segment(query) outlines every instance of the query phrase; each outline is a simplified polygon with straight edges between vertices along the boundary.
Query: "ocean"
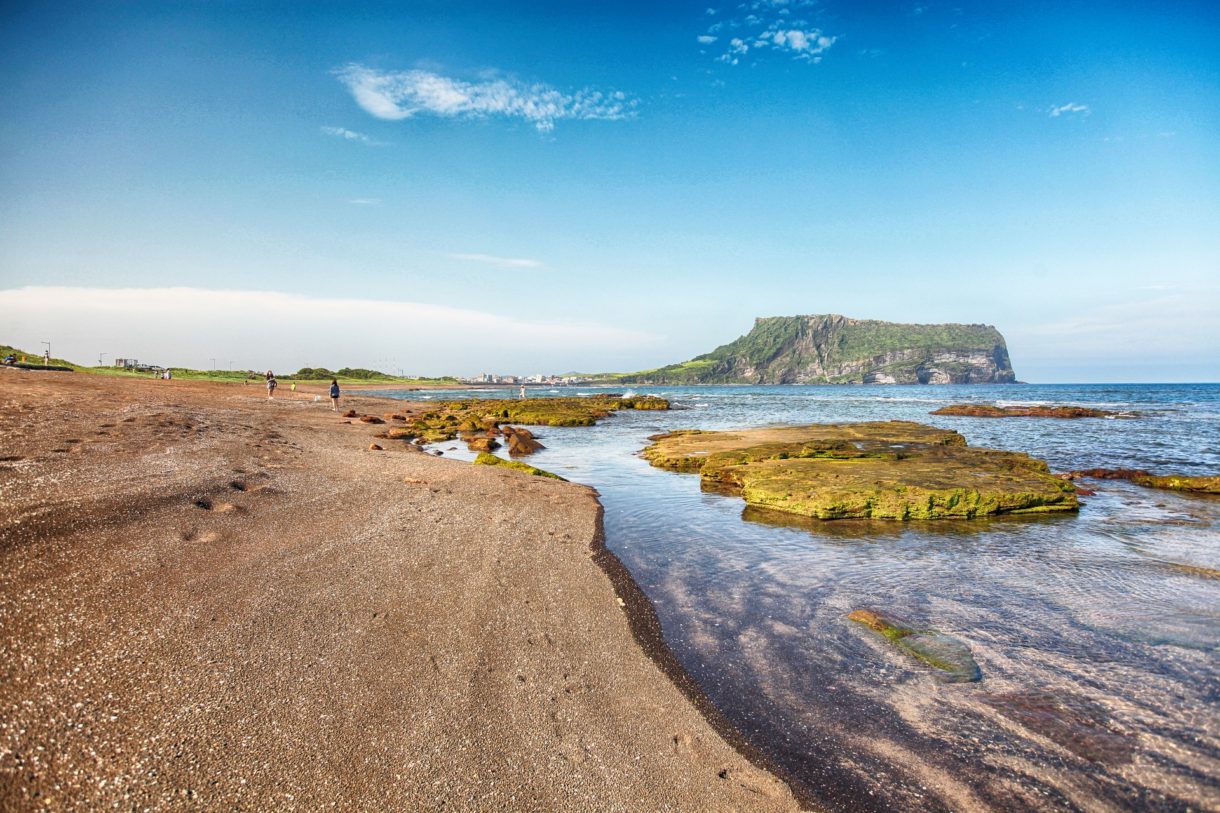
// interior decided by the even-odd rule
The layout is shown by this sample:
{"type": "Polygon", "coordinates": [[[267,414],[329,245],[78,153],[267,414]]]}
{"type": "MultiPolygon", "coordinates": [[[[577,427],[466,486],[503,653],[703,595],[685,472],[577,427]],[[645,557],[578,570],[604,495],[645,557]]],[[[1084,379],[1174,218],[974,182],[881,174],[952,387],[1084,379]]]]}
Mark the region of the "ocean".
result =
{"type": "MultiPolygon", "coordinates": [[[[716,429],[774,424],[904,419],[958,430],[974,446],[1029,452],[1059,471],[1099,467],[1141,468],[1157,473],[1220,474],[1220,385],[1110,385],[758,387],[649,387],[630,390],[671,399],[670,412],[623,411],[592,428],[536,428],[544,449],[528,462],[599,490],[608,543],[655,605],[669,647],[721,711],[793,783],[829,810],[1219,810],[1220,792],[1220,498],[1151,490],[1120,481],[1091,482],[1079,513],[966,521],[915,522],[782,520],[747,509],[739,498],[701,491],[698,476],[654,469],[637,455],[654,433],[680,428],[716,429]],[[856,608],[880,608],[967,642],[984,675],[978,683],[948,683],[845,616],[856,608]],[[928,415],[939,406],[965,402],[1083,405],[1134,413],[1126,419],[955,418],[928,415]]],[[[388,393],[406,399],[516,396],[516,390],[468,390],[439,393],[388,393]]],[[[530,397],[606,392],[588,388],[530,389],[530,397]]],[[[460,441],[436,445],[449,457],[473,458],[460,441]]]]}

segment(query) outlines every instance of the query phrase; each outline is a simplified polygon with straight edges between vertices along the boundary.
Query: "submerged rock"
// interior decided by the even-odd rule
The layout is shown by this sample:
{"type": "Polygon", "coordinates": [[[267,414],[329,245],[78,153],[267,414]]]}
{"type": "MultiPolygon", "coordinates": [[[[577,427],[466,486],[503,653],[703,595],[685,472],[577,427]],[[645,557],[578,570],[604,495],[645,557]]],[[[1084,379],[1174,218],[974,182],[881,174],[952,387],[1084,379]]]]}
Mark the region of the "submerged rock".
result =
{"type": "Polygon", "coordinates": [[[948,682],[974,682],[981,679],[981,671],[973,658],[969,646],[957,638],[934,632],[925,632],[902,637],[896,641],[898,647],[941,672],[941,678],[948,682]]]}
{"type": "Polygon", "coordinates": [[[704,488],[742,496],[749,505],[820,519],[865,518],[901,520],[950,518],[965,519],[1005,513],[1026,513],[1074,510],[1079,506],[1073,485],[1049,473],[1046,463],[1021,453],[967,447],[964,438],[956,432],[904,421],[849,424],[821,424],[717,432],[681,431],[659,436],[641,454],[655,466],[680,471],[700,471],[704,488]]]}
{"type": "Polygon", "coordinates": [[[997,694],[983,694],[981,699],[1001,714],[1035,733],[1048,739],[1078,756],[1093,762],[1116,764],[1130,761],[1134,748],[1132,738],[1112,729],[1109,715],[1101,707],[1085,698],[1073,695],[1047,692],[1012,692],[997,694]]]}
{"type": "Polygon", "coordinates": [[[857,609],[848,614],[849,619],[865,625],[892,640],[898,639],[916,633],[914,629],[896,617],[883,612],[865,609],[857,609]]]}
{"type": "Polygon", "coordinates": [[[938,677],[947,682],[974,682],[981,679],[981,672],[967,644],[959,639],[932,630],[920,631],[895,616],[880,611],[857,609],[848,614],[848,618],[880,633],[907,654],[938,670],[938,677]]]}
{"type": "Polygon", "coordinates": [[[1005,407],[989,404],[955,404],[932,411],[932,415],[994,418],[1017,417],[1032,417],[1066,419],[1122,417],[1125,413],[1075,406],[1009,406],[1005,407]]]}

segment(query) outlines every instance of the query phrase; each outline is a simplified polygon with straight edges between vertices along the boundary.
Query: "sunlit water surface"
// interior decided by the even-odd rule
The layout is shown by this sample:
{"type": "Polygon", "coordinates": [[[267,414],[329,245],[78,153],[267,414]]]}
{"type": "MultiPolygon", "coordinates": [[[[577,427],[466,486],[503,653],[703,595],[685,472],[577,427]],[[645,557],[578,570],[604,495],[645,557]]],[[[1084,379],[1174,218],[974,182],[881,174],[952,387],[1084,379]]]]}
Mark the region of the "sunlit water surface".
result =
{"type": "MultiPolygon", "coordinates": [[[[672,399],[672,412],[623,412],[594,428],[537,428],[545,449],[529,461],[601,492],[608,544],[656,605],[670,648],[732,722],[823,806],[833,810],[1218,810],[1220,794],[1220,500],[1145,489],[1122,482],[1089,483],[1097,492],[1076,515],[947,522],[802,522],[746,511],[740,499],[701,492],[698,477],[655,470],[636,455],[653,433],[684,427],[711,429],[771,424],[906,419],[958,430],[974,445],[1025,451],[1046,459],[1055,471],[1096,467],[1132,467],[1167,473],[1220,473],[1220,385],[1101,385],[1083,386],[636,388],[672,399]],[[883,608],[967,642],[983,672],[981,683],[948,684],[845,615],[859,607],[883,608]],[[1091,405],[1140,413],[1127,420],[974,419],[928,416],[938,406],[966,401],[1091,405]]],[[[513,396],[515,392],[494,390],[424,395],[434,398],[513,396]]],[[[438,444],[450,457],[471,458],[462,443],[438,444]]],[[[595,389],[531,390],[531,396],[579,394],[595,389]]]]}

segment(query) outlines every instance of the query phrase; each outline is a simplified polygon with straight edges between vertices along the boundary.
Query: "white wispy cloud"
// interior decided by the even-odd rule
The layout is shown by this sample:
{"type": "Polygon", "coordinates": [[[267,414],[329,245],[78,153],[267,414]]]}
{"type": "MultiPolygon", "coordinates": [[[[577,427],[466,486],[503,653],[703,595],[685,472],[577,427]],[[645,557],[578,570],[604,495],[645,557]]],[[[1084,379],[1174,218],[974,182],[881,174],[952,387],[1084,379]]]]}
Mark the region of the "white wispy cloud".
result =
{"type": "Polygon", "coordinates": [[[567,93],[542,83],[526,83],[513,78],[497,77],[468,81],[445,76],[427,70],[383,71],[352,63],[333,72],[349,90],[358,105],[372,116],[388,120],[401,120],[424,114],[448,118],[480,118],[494,116],[525,119],[542,132],[550,132],[559,120],[623,120],[634,116],[638,101],[621,91],[603,91],[588,87],[567,93]]]}
{"type": "Polygon", "coordinates": [[[378,141],[362,133],[341,127],[327,126],[320,127],[322,133],[345,140],[361,143],[371,146],[386,146],[385,142],[378,141]]]}
{"type": "Polygon", "coordinates": [[[1088,357],[1101,356],[1172,361],[1175,356],[1196,356],[1201,353],[1215,359],[1214,349],[1220,346],[1220,302],[1215,289],[1180,292],[1177,286],[1152,286],[1144,288],[1155,293],[1141,296],[1135,301],[1100,305],[1083,311],[1069,318],[1015,327],[1008,332],[1047,357],[1062,356],[1065,343],[1069,341],[1073,353],[1088,357]]]}
{"type": "Polygon", "coordinates": [[[379,205],[381,201],[379,198],[355,198],[349,200],[348,203],[352,205],[369,206],[379,205]]]}
{"type": "Polygon", "coordinates": [[[697,39],[700,44],[710,45],[719,39],[718,33],[726,29],[735,34],[728,41],[725,50],[716,57],[717,61],[736,66],[751,52],[764,51],[781,52],[797,60],[817,63],[822,60],[822,56],[838,39],[793,13],[816,4],[812,0],[753,0],[739,5],[734,9],[736,14],[711,25],[697,39]]]}
{"type": "Polygon", "coordinates": [[[1050,108],[1049,113],[1049,117],[1058,117],[1070,114],[1078,114],[1089,115],[1091,111],[1088,105],[1076,103],[1069,103],[1062,105],[1050,108]]]}
{"type": "Polygon", "coordinates": [[[542,262],[533,259],[523,258],[508,258],[478,253],[456,253],[447,255],[452,259],[486,264],[506,268],[519,268],[536,269],[544,267],[542,262]]]}
{"type": "Polygon", "coordinates": [[[294,370],[305,365],[402,367],[406,372],[430,374],[476,372],[482,369],[571,369],[586,363],[607,365],[625,348],[655,347],[662,340],[655,334],[569,317],[553,321],[504,315],[479,310],[386,298],[318,297],[271,291],[218,290],[184,287],[110,289],[106,288],[33,286],[0,290],[0,313],[4,314],[5,339],[19,346],[38,347],[42,338],[56,341],[56,355],[85,361],[97,357],[99,350],[152,363],[207,367],[211,358],[232,360],[235,368],[294,370]]]}

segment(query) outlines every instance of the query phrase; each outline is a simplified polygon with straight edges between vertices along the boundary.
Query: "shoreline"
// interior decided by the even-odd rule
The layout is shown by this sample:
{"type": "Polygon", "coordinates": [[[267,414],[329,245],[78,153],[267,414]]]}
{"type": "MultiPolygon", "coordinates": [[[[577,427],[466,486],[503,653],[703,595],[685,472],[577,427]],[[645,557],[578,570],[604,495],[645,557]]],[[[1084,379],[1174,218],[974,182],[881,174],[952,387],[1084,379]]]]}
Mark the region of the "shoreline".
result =
{"type": "MultiPolygon", "coordinates": [[[[163,807],[190,791],[205,808],[251,803],[271,809],[399,801],[430,810],[440,802],[477,809],[557,807],[792,810],[801,803],[712,705],[665,645],[652,605],[605,543],[601,506],[593,489],[438,459],[390,441],[384,453],[367,450],[376,427],[344,423],[305,387],[267,403],[262,391],[206,382],[111,379],[15,371],[2,374],[7,400],[0,424],[4,575],[0,601],[4,651],[24,653],[0,681],[0,807],[16,809],[52,802],[80,809],[119,802],[163,807]],[[170,758],[159,743],[187,720],[177,751],[191,769],[170,758]],[[296,733],[286,741],[247,722],[253,718],[296,733]],[[392,779],[403,765],[429,766],[421,777],[392,779]],[[336,684],[318,686],[310,651],[336,684]],[[369,602],[403,624],[385,631],[386,614],[357,611],[369,602]],[[380,759],[351,759],[350,748],[371,749],[380,759]],[[91,716],[109,695],[112,717],[91,716]],[[415,736],[423,720],[432,739],[415,736]],[[170,674],[180,683],[157,689],[170,674]]],[[[373,396],[344,396],[342,408],[401,412],[410,403],[373,396]]]]}

